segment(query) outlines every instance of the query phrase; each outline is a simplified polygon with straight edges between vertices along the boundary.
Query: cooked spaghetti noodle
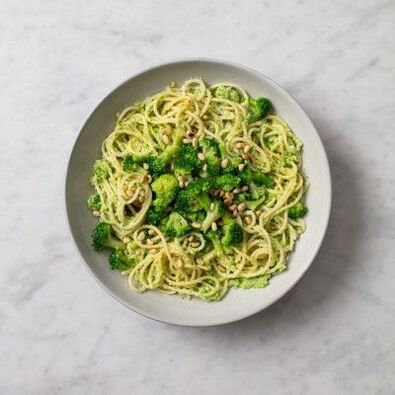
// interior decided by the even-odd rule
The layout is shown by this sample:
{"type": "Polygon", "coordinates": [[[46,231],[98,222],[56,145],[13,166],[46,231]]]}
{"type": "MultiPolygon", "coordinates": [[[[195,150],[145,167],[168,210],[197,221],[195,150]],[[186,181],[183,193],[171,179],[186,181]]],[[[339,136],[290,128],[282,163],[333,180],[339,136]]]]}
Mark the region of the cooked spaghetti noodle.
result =
{"type": "Polygon", "coordinates": [[[198,297],[208,301],[221,299],[230,287],[247,288],[267,286],[270,278],[287,269],[287,253],[293,250],[296,241],[305,228],[303,216],[307,211],[303,201],[307,186],[302,170],[301,150],[302,142],[279,116],[268,113],[269,99],[253,100],[241,86],[229,83],[208,86],[200,79],[191,79],[179,87],[172,83],[167,89],[123,110],[117,117],[115,128],[102,144],[102,158],[95,163],[91,182],[97,192],[88,199],[88,204],[101,223],[109,224],[112,242],[96,245],[97,250],[107,247],[116,247],[110,258],[110,264],[127,277],[132,290],[138,292],[156,289],[166,293],[198,297]],[[163,181],[170,182],[172,190],[162,200],[163,181]],[[183,151],[187,157],[184,162],[177,157],[183,151]],[[187,195],[194,188],[198,193],[187,195]],[[187,197],[181,205],[182,196],[187,197]],[[191,165],[191,156],[196,162],[191,165]]]}

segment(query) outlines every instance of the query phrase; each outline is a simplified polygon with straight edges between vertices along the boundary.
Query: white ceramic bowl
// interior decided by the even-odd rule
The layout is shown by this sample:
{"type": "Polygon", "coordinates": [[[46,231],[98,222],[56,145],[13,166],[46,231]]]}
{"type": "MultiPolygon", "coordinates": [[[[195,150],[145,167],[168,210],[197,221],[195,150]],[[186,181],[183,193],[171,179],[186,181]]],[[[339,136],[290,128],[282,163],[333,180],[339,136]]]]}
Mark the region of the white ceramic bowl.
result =
{"type": "Polygon", "coordinates": [[[167,323],[191,326],[207,326],[227,323],[242,319],[264,309],[284,295],[301,277],[313,261],[323,239],[326,230],[330,212],[331,196],[331,183],[328,162],[322,143],[316,130],[307,115],[294,99],[283,89],[271,80],[257,72],[237,64],[220,61],[203,59],[193,59],[166,64],[149,69],[133,77],[119,86],[100,103],[85,123],[74,145],[70,159],[66,179],[66,207],[71,232],[76,245],[90,272],[105,289],[121,303],[144,316],[167,323]],[[303,161],[305,170],[311,185],[307,195],[307,204],[309,212],[306,218],[307,229],[297,243],[295,252],[289,257],[289,269],[271,279],[268,287],[262,289],[244,290],[231,290],[222,301],[209,303],[195,299],[189,300],[152,291],[141,294],[133,293],[128,287],[127,280],[115,271],[111,271],[107,261],[107,253],[93,253],[90,243],[90,235],[96,221],[87,208],[86,203],[87,196],[92,192],[89,182],[93,162],[100,154],[101,143],[114,127],[115,114],[130,104],[163,89],[172,81],[181,82],[196,76],[201,77],[209,84],[225,81],[231,81],[241,85],[253,96],[268,96],[274,105],[276,113],[285,119],[304,143],[303,161]]]}

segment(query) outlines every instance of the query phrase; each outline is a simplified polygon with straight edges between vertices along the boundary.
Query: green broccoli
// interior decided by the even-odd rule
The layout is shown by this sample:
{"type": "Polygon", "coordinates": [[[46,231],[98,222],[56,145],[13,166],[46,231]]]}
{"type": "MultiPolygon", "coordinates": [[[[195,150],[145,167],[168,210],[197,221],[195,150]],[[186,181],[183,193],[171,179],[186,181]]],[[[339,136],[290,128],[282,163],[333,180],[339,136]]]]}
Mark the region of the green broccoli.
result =
{"type": "Polygon", "coordinates": [[[165,173],[166,173],[167,169],[167,163],[164,162],[166,161],[161,160],[160,157],[149,156],[145,158],[144,162],[148,164],[149,168],[149,173],[153,176],[151,177],[156,178],[160,176],[165,173]]]}
{"type": "Polygon", "coordinates": [[[207,211],[209,209],[211,202],[208,192],[213,186],[214,180],[210,178],[201,178],[190,182],[185,189],[180,190],[177,195],[175,202],[175,210],[183,215],[188,217],[188,213],[197,211],[202,208],[207,211]]]}
{"type": "Polygon", "coordinates": [[[218,144],[214,139],[203,138],[200,142],[200,146],[205,157],[205,161],[207,165],[207,171],[209,175],[215,176],[220,174],[221,168],[220,163],[221,165],[221,155],[218,144]]]}
{"type": "Polygon", "coordinates": [[[134,155],[127,155],[123,161],[122,163],[123,171],[128,172],[129,172],[135,169],[136,165],[136,162],[133,156],[134,155]]]}
{"type": "Polygon", "coordinates": [[[223,235],[221,239],[221,244],[226,248],[228,248],[239,243],[243,240],[243,231],[241,227],[236,220],[230,217],[226,216],[224,218],[223,235]]]}
{"type": "Polygon", "coordinates": [[[165,210],[157,207],[155,205],[151,205],[151,206],[147,212],[146,216],[146,220],[148,224],[156,226],[160,223],[163,216],[165,210]]]}
{"type": "Polygon", "coordinates": [[[172,174],[163,174],[156,179],[151,185],[152,190],[155,192],[155,198],[151,204],[146,216],[146,219],[149,224],[155,225],[155,226],[159,224],[163,216],[168,205],[172,202],[176,195],[179,188],[177,180],[172,174]]]}
{"type": "Polygon", "coordinates": [[[241,99],[241,98],[238,92],[233,88],[229,86],[224,85],[220,85],[215,89],[214,94],[215,97],[220,98],[226,99],[231,101],[239,103],[241,99]]]}
{"type": "Polygon", "coordinates": [[[308,208],[303,204],[299,202],[293,206],[289,208],[288,213],[289,218],[293,219],[297,219],[303,217],[307,214],[308,210],[308,208]]]}
{"type": "Polygon", "coordinates": [[[218,200],[213,202],[214,206],[212,210],[207,211],[207,213],[206,217],[202,223],[201,226],[202,231],[205,232],[210,228],[211,224],[221,218],[225,212],[225,206],[223,202],[224,201],[218,200]]]}
{"type": "Polygon", "coordinates": [[[185,215],[187,219],[191,222],[195,222],[199,223],[203,222],[206,216],[206,211],[203,209],[199,209],[201,210],[190,212],[186,212],[185,215]]]}
{"type": "Polygon", "coordinates": [[[101,199],[99,194],[97,193],[93,193],[95,194],[90,195],[88,199],[87,200],[87,204],[90,210],[95,211],[100,211],[101,205],[101,199]]]}
{"type": "Polygon", "coordinates": [[[183,144],[180,148],[175,158],[174,163],[174,173],[179,176],[189,175],[196,171],[200,169],[201,163],[198,157],[198,153],[197,149],[190,144],[183,144]]]}
{"type": "Polygon", "coordinates": [[[183,236],[191,230],[185,218],[178,213],[173,213],[169,214],[171,215],[165,219],[161,228],[162,232],[168,237],[172,238],[179,237],[183,236]]]}
{"type": "Polygon", "coordinates": [[[224,174],[216,179],[216,181],[215,186],[221,190],[226,191],[230,191],[236,188],[240,185],[241,181],[241,179],[237,176],[230,174],[224,174]]]}
{"type": "Polygon", "coordinates": [[[134,261],[127,258],[123,251],[123,250],[118,248],[118,249],[113,250],[109,257],[109,263],[111,267],[112,270],[124,271],[129,269],[133,267],[135,263],[134,261]]]}
{"type": "Polygon", "coordinates": [[[255,122],[267,116],[268,112],[269,112],[271,107],[271,103],[269,99],[262,97],[255,99],[249,99],[248,106],[248,115],[247,119],[249,123],[255,122]]]}
{"type": "Polygon", "coordinates": [[[111,248],[118,249],[124,249],[126,245],[119,240],[114,238],[111,233],[111,226],[108,224],[103,222],[99,222],[94,229],[91,236],[91,240],[92,246],[95,251],[100,251],[106,247],[111,248]]]}
{"type": "Polygon", "coordinates": [[[247,184],[247,185],[253,182],[258,185],[263,185],[267,187],[272,187],[276,184],[275,183],[274,179],[266,174],[263,173],[253,172],[248,165],[238,174],[238,176],[241,180],[242,184],[247,184]]]}
{"type": "Polygon", "coordinates": [[[161,199],[167,202],[167,205],[173,200],[178,190],[179,186],[177,180],[175,176],[171,174],[163,174],[152,183],[151,186],[152,190],[156,193],[156,199],[161,199]]]}
{"type": "Polygon", "coordinates": [[[212,243],[217,254],[220,256],[224,254],[224,251],[221,242],[221,237],[222,235],[220,230],[215,230],[217,231],[210,230],[206,235],[207,237],[212,243]]]}
{"type": "Polygon", "coordinates": [[[98,181],[102,181],[109,178],[111,169],[109,164],[106,160],[102,159],[99,159],[94,162],[93,170],[94,172],[94,176],[98,181]]]}

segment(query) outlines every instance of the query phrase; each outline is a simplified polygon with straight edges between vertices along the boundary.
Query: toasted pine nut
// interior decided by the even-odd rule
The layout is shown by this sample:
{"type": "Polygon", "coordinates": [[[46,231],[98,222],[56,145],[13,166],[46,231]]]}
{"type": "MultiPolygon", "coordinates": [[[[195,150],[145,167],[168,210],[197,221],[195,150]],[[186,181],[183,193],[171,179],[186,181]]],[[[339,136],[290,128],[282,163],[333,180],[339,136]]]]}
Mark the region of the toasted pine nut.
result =
{"type": "Polygon", "coordinates": [[[229,163],[228,159],[224,159],[223,161],[222,159],[221,166],[222,168],[226,168],[228,165],[228,161],[229,163]]]}
{"type": "Polygon", "coordinates": [[[130,238],[128,237],[126,237],[122,239],[123,243],[127,244],[128,243],[130,242],[130,238]]]}
{"type": "Polygon", "coordinates": [[[244,148],[243,152],[246,154],[250,151],[252,147],[248,145],[247,144],[244,148]]]}
{"type": "Polygon", "coordinates": [[[139,241],[143,241],[146,237],[145,232],[144,234],[143,232],[139,234],[137,238],[139,241]]]}
{"type": "Polygon", "coordinates": [[[211,225],[212,230],[215,231],[217,230],[217,226],[216,222],[213,222],[211,225]]]}
{"type": "Polygon", "coordinates": [[[170,142],[169,137],[165,134],[163,134],[162,139],[165,145],[168,145],[170,142]]]}
{"type": "Polygon", "coordinates": [[[186,138],[184,138],[183,141],[184,144],[188,144],[191,143],[191,140],[186,138]]]}
{"type": "Polygon", "coordinates": [[[235,209],[232,213],[235,218],[238,214],[238,211],[236,210],[235,209]]]}
{"type": "Polygon", "coordinates": [[[245,166],[246,165],[242,163],[242,165],[241,163],[238,167],[239,171],[243,171],[243,170],[245,166]]]}
{"type": "Polygon", "coordinates": [[[235,144],[235,148],[239,149],[243,149],[245,144],[243,142],[239,142],[235,144]]]}
{"type": "Polygon", "coordinates": [[[147,170],[149,169],[149,165],[147,163],[143,163],[143,167],[146,171],[147,170]]]}
{"type": "Polygon", "coordinates": [[[184,267],[183,266],[183,261],[180,259],[179,258],[176,262],[177,266],[180,268],[184,267]]]}
{"type": "Polygon", "coordinates": [[[194,240],[194,236],[192,235],[188,237],[188,241],[192,242],[194,240]]]}
{"type": "Polygon", "coordinates": [[[148,234],[152,236],[153,235],[155,235],[155,231],[153,229],[149,229],[148,232],[148,234]]]}
{"type": "Polygon", "coordinates": [[[203,161],[205,158],[204,154],[200,152],[198,154],[198,158],[203,161]]]}
{"type": "Polygon", "coordinates": [[[147,243],[148,245],[152,245],[153,243],[154,242],[150,239],[147,239],[147,243]]]}
{"type": "Polygon", "coordinates": [[[100,212],[95,210],[95,211],[92,212],[93,215],[97,217],[101,216],[100,215],[100,212]]]}
{"type": "Polygon", "coordinates": [[[229,207],[232,212],[234,210],[237,209],[237,206],[238,205],[234,204],[229,207]]]}
{"type": "Polygon", "coordinates": [[[192,227],[196,228],[200,228],[201,226],[201,224],[196,222],[193,222],[192,225],[192,227]]]}
{"type": "Polygon", "coordinates": [[[207,118],[208,120],[208,115],[204,114],[202,117],[202,119],[206,120],[207,118]]]}
{"type": "Polygon", "coordinates": [[[236,188],[233,190],[233,193],[237,194],[240,193],[240,189],[236,188]]]}
{"type": "Polygon", "coordinates": [[[249,187],[246,185],[244,186],[240,189],[244,192],[248,191],[249,187]]]}

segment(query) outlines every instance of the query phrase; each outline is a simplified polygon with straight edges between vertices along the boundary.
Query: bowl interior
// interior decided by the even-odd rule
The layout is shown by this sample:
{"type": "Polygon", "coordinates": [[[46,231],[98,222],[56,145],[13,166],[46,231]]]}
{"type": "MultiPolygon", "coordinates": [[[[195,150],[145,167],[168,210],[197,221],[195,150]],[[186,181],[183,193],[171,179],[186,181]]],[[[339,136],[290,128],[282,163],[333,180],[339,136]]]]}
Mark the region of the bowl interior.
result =
{"type": "Polygon", "coordinates": [[[66,178],[66,207],[70,227],[76,246],[94,277],[118,300],[135,311],[154,319],[169,323],[194,326],[219,324],[233,321],[243,318],[263,309],[275,301],[294,285],[310,265],[322,241],[329,217],[331,193],[330,176],[326,155],[320,139],[312,123],[296,101],[274,82],[258,73],[238,65],[215,61],[201,60],[190,60],[160,66],[144,72],[130,79],[118,87],[103,100],[91,115],[80,132],[71,155],[66,178]],[[308,214],[306,218],[307,226],[306,232],[302,235],[288,261],[289,267],[287,271],[271,279],[270,285],[266,288],[245,291],[232,289],[222,301],[209,303],[194,299],[189,300],[176,296],[170,296],[155,292],[147,292],[143,294],[135,294],[128,287],[127,280],[117,272],[111,271],[107,262],[107,254],[93,252],[90,246],[90,234],[96,222],[86,206],[86,198],[92,191],[89,181],[94,160],[98,158],[102,141],[113,130],[116,113],[132,103],[165,88],[172,81],[180,83],[192,77],[201,77],[209,84],[226,81],[231,81],[241,85],[253,96],[268,96],[274,105],[276,113],[285,119],[304,143],[303,159],[305,172],[311,185],[307,195],[308,214]]]}

